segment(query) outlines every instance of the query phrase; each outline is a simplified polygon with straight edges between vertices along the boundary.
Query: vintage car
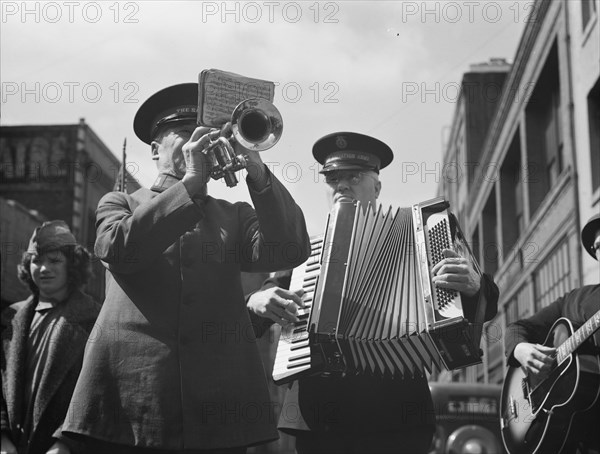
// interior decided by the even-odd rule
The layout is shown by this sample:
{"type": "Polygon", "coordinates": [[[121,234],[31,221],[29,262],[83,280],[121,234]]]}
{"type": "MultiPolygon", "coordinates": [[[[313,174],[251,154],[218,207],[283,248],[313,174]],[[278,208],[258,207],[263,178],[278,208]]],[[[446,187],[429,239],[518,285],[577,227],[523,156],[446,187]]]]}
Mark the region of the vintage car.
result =
{"type": "Polygon", "coordinates": [[[500,454],[504,452],[500,430],[499,409],[501,390],[501,385],[473,383],[453,383],[429,382],[436,415],[436,430],[429,454],[500,454]]]}

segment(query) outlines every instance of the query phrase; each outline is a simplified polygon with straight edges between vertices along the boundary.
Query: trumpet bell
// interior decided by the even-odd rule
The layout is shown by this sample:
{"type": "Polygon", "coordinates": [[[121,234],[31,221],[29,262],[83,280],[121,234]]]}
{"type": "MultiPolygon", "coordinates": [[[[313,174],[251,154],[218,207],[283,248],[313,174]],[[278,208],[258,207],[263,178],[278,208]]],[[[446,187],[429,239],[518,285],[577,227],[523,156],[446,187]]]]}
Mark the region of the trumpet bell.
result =
{"type": "Polygon", "coordinates": [[[231,116],[232,133],[235,140],[244,147],[253,151],[262,151],[270,148],[278,142],[282,134],[283,126],[282,116],[278,110],[272,103],[265,99],[259,98],[251,98],[243,101],[237,105],[231,116]]]}

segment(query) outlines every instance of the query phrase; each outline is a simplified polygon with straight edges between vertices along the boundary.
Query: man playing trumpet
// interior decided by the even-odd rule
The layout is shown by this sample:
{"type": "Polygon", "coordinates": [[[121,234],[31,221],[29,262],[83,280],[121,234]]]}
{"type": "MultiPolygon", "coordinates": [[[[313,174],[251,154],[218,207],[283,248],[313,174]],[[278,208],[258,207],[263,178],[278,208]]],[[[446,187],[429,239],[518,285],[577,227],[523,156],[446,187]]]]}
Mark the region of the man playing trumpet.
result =
{"type": "Polygon", "coordinates": [[[243,453],[248,445],[261,443],[278,437],[271,415],[266,379],[252,331],[242,289],[240,272],[261,272],[293,267],[305,261],[310,249],[303,213],[285,188],[268,170],[258,154],[235,144],[236,153],[245,152],[249,165],[247,184],[255,209],[246,203],[231,203],[208,196],[207,187],[211,164],[203,151],[208,143],[208,128],[196,127],[197,83],[188,83],[165,88],[149,98],[138,110],[133,124],[137,136],[149,146],[159,174],[151,189],[142,189],[130,195],[116,192],[107,194],[98,204],[96,253],[112,275],[97,325],[97,334],[89,339],[82,371],[75,390],[64,432],[69,432],[81,453],[139,453],[208,452],[243,453]]]}

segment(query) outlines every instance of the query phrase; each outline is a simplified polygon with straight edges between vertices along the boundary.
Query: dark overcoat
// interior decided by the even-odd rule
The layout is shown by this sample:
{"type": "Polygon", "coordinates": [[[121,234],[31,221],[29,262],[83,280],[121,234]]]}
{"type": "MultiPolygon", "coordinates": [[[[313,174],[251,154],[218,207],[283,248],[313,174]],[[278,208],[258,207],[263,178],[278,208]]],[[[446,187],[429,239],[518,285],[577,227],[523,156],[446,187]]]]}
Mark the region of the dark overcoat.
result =
{"type": "MultiPolygon", "coordinates": [[[[574,330],[576,330],[600,310],[600,285],[589,285],[572,290],[559,298],[530,317],[516,321],[508,326],[504,340],[506,353],[509,365],[515,367],[520,366],[513,353],[518,343],[525,342],[543,344],[551,328],[559,318],[564,317],[571,321],[574,330]]],[[[597,331],[587,342],[582,345],[579,351],[582,370],[595,373],[597,369],[600,340],[600,331],[597,331]]]]}
{"type": "MultiPolygon", "coordinates": [[[[586,339],[576,351],[578,361],[573,363],[579,365],[575,368],[568,368],[561,382],[548,392],[547,401],[548,405],[556,405],[555,417],[548,423],[548,431],[561,430],[561,435],[555,441],[565,442],[560,452],[566,453],[575,452],[586,452],[595,453],[600,451],[600,436],[598,430],[600,426],[600,400],[598,396],[598,388],[600,369],[600,330],[586,339]],[[579,411],[564,412],[573,403],[579,411]],[[559,394],[554,390],[561,388],[559,394]],[[566,416],[573,417],[572,422],[566,416]],[[569,402],[565,404],[570,393],[569,402]],[[570,382],[576,378],[577,382],[570,382]]],[[[555,322],[562,317],[568,319],[575,331],[600,311],[600,284],[580,287],[565,294],[527,318],[515,321],[508,326],[504,337],[505,349],[509,366],[519,367],[520,363],[514,356],[514,349],[521,342],[543,344],[555,322]]],[[[544,413],[540,412],[533,423],[546,424],[544,413]]],[[[542,437],[542,430],[537,434],[542,437]]]]}
{"type": "Polygon", "coordinates": [[[31,414],[24,405],[25,387],[25,375],[27,367],[27,342],[38,299],[33,296],[24,301],[13,304],[2,312],[2,357],[1,361],[2,391],[1,430],[10,433],[11,439],[21,454],[45,452],[61,434],[61,430],[80,370],[86,341],[93,330],[94,322],[100,310],[100,305],[88,296],[78,291],[73,291],[64,303],[66,309],[61,320],[56,324],[51,336],[48,357],[52,359],[45,367],[31,414]],[[26,421],[31,421],[30,433],[25,433],[26,421]]]}
{"type": "Polygon", "coordinates": [[[182,183],[163,178],[160,187],[139,190],[133,194],[109,193],[100,201],[97,211],[97,238],[95,251],[112,274],[103,307],[98,320],[99,334],[88,342],[81,376],[76,388],[70,410],[73,416],[64,430],[121,445],[174,450],[211,449],[248,445],[274,439],[277,435],[265,374],[256,344],[241,285],[241,271],[268,271],[296,266],[307,258],[310,248],[303,213],[283,186],[271,174],[268,186],[259,192],[249,188],[255,209],[246,203],[231,203],[209,197],[198,203],[191,199],[182,183]]]}

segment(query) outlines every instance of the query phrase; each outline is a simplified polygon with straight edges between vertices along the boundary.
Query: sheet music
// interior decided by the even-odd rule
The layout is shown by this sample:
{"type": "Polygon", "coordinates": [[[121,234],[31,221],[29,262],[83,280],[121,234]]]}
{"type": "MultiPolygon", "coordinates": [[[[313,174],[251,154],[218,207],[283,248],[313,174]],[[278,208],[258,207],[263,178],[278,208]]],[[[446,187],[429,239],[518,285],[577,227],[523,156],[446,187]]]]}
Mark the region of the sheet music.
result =
{"type": "Polygon", "coordinates": [[[201,71],[199,78],[198,116],[197,121],[200,126],[219,127],[230,120],[233,111],[239,103],[249,98],[263,98],[273,102],[275,84],[269,81],[247,77],[230,72],[213,69],[201,71]]]}

